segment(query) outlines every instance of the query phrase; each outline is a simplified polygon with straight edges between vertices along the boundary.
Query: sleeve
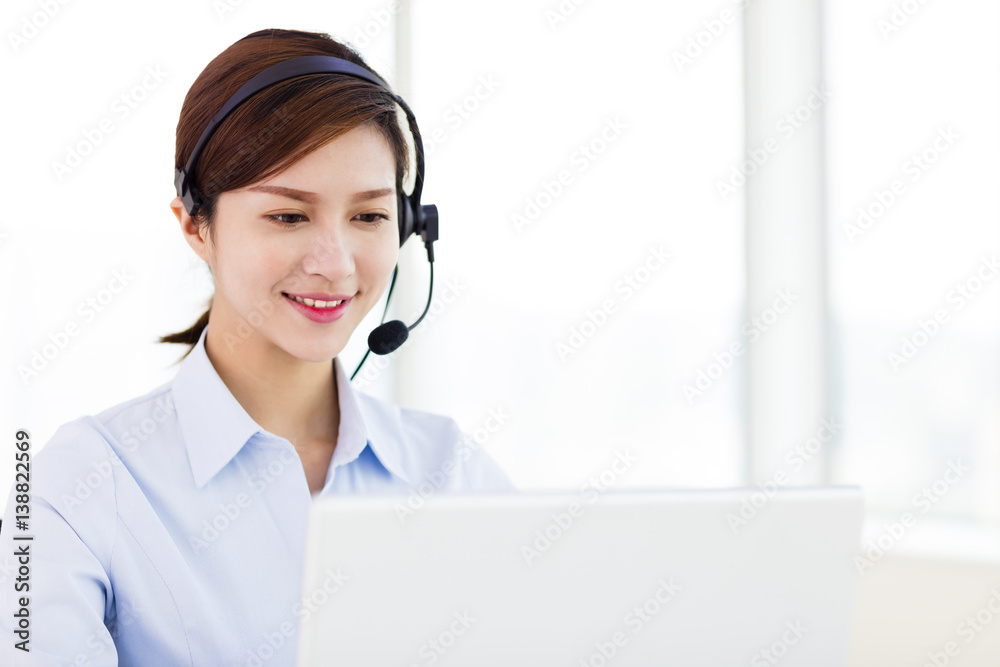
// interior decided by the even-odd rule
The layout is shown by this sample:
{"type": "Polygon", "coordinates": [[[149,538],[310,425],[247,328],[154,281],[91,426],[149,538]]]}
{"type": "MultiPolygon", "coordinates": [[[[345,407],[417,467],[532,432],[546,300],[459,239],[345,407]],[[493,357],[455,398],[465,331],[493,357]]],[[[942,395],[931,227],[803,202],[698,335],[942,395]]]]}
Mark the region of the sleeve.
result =
{"type": "Polygon", "coordinates": [[[19,492],[17,477],[7,497],[0,534],[0,628],[0,664],[16,666],[86,665],[90,667],[109,667],[119,664],[113,638],[105,622],[114,609],[113,596],[108,570],[117,519],[110,449],[99,434],[85,426],[75,422],[62,426],[31,461],[29,476],[30,492],[27,499],[19,492]],[[16,516],[23,513],[26,499],[29,519],[20,523],[16,516]]]}

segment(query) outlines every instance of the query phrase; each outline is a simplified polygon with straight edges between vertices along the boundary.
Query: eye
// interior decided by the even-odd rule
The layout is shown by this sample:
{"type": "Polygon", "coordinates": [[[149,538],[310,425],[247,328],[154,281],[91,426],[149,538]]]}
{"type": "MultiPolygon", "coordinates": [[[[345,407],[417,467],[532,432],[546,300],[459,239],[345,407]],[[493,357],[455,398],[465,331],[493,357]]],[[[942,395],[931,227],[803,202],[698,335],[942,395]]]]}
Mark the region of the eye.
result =
{"type": "Polygon", "coordinates": [[[274,214],[265,216],[270,220],[276,222],[282,226],[289,227],[305,219],[304,215],[292,213],[283,213],[281,214],[274,214]]]}
{"type": "Polygon", "coordinates": [[[361,218],[362,221],[376,228],[380,226],[385,222],[389,220],[388,216],[381,213],[362,213],[354,217],[361,218]]]}

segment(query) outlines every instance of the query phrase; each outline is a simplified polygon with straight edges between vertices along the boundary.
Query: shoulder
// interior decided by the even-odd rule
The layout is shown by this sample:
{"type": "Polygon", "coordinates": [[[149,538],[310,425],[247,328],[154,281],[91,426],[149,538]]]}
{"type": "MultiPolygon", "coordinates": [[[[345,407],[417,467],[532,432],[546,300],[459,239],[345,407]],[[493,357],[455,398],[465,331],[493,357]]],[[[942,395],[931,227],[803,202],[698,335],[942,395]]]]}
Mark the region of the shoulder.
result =
{"type": "Polygon", "coordinates": [[[366,423],[373,438],[380,437],[397,449],[397,458],[414,486],[428,481],[434,486],[455,491],[485,493],[514,492],[516,488],[500,465],[483,447],[486,442],[480,442],[466,434],[455,420],[447,416],[426,411],[402,407],[359,392],[358,399],[366,416],[366,423]]]}
{"type": "MultiPolygon", "coordinates": [[[[114,543],[117,520],[117,502],[115,488],[115,475],[121,472],[121,463],[102,434],[100,424],[90,415],[62,424],[42,447],[32,442],[28,481],[30,488],[28,511],[31,525],[38,534],[63,535],[57,524],[68,525],[107,566],[114,543]]],[[[5,519],[14,514],[17,487],[15,483],[8,498],[5,519]]]]}
{"type": "Polygon", "coordinates": [[[158,430],[163,423],[176,418],[171,381],[163,384],[146,393],[108,408],[90,418],[95,429],[99,430],[116,453],[123,456],[132,451],[153,432],[158,430]]]}
{"type": "Polygon", "coordinates": [[[127,473],[122,459],[130,450],[127,440],[132,429],[159,412],[165,405],[170,406],[169,385],[165,384],[143,395],[110,407],[94,415],[85,415],[61,425],[45,444],[32,453],[31,470],[31,487],[33,496],[49,504],[70,523],[101,513],[114,512],[116,507],[115,478],[127,473]],[[99,505],[105,505],[98,510],[91,510],[99,505]]]}
{"type": "MultiPolygon", "coordinates": [[[[103,479],[109,478],[113,472],[109,466],[114,454],[107,440],[102,433],[103,429],[93,416],[83,416],[60,426],[51,437],[32,458],[32,488],[35,495],[50,501],[65,492],[72,492],[78,481],[86,482],[87,476],[95,472],[103,479]]],[[[96,486],[96,481],[92,478],[91,486],[96,486]]]]}

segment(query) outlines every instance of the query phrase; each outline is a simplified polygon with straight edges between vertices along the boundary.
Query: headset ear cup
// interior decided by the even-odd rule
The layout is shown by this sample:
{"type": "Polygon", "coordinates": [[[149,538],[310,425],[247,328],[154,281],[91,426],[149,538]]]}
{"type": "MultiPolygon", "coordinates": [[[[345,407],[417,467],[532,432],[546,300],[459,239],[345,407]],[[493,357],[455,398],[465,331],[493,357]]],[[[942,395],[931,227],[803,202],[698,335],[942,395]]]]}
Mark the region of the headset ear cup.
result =
{"type": "Polygon", "coordinates": [[[399,228],[400,248],[404,244],[409,237],[414,233],[414,227],[413,212],[410,200],[405,194],[400,193],[398,200],[398,216],[399,228]]]}

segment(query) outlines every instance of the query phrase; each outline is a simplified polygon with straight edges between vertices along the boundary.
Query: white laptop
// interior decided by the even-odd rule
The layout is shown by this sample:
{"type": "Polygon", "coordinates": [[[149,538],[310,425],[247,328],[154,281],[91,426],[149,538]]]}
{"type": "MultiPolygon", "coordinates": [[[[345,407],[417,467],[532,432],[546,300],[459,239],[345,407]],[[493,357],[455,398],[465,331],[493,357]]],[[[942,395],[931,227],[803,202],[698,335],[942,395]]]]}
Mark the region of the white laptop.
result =
{"type": "Polygon", "coordinates": [[[436,667],[722,667],[726,666],[837,667],[846,666],[863,511],[862,489],[855,487],[782,488],[769,498],[758,489],[659,491],[609,491],[597,496],[558,492],[511,495],[454,495],[429,498],[421,508],[412,511],[404,496],[347,496],[315,501],[312,510],[303,593],[314,609],[299,626],[298,667],[329,666],[436,667]]]}

